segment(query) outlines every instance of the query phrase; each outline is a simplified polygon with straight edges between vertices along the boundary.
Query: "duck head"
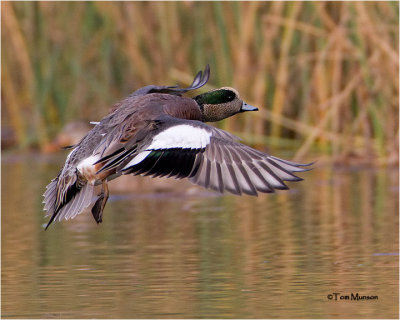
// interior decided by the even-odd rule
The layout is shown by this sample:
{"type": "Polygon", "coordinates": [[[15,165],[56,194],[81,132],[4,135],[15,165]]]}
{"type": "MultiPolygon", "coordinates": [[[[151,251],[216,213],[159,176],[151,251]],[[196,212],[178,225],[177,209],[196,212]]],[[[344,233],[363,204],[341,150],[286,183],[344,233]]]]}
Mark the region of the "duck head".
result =
{"type": "Polygon", "coordinates": [[[221,120],[229,117],[241,112],[250,111],[256,111],[259,109],[246,103],[240,98],[238,91],[234,89],[229,87],[223,87],[223,88],[212,90],[197,96],[193,98],[199,106],[202,114],[202,121],[207,122],[212,122],[221,120]]]}

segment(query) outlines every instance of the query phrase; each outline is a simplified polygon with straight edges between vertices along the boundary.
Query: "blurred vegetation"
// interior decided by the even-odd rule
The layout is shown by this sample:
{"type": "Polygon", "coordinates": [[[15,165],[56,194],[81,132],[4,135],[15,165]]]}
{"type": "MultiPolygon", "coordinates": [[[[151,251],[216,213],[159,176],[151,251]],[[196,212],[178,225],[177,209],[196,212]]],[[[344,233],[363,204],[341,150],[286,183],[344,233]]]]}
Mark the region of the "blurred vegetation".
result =
{"type": "Polygon", "coordinates": [[[219,125],[241,135],[252,144],[298,148],[296,159],[306,158],[310,151],[316,151],[335,161],[355,160],[375,164],[393,164],[398,162],[399,58],[399,2],[79,2],[2,2],[2,142],[13,140],[18,147],[38,147],[44,150],[66,123],[80,119],[95,121],[102,118],[112,104],[142,86],[149,84],[189,84],[195,73],[209,63],[211,67],[211,79],[208,87],[235,86],[246,101],[259,107],[261,112],[230,118],[219,125]]]}

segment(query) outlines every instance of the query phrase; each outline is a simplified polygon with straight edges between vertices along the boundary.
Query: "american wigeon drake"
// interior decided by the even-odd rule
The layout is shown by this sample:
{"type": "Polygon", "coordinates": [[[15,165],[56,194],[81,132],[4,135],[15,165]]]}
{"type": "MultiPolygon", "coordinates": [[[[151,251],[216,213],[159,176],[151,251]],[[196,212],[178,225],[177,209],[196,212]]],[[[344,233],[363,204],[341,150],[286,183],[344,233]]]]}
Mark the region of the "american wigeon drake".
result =
{"type": "Polygon", "coordinates": [[[218,121],[242,112],[259,110],[243,101],[235,89],[226,87],[210,91],[191,98],[181,96],[186,92],[197,89],[205,85],[209,78],[209,68],[207,64],[204,72],[200,71],[188,88],[149,85],[136,91],[115,105],[110,113],[94,126],[79,143],[72,147],[64,166],[56,178],[48,185],[44,194],[44,208],[51,217],[45,229],[55,220],[70,219],[92,205],[91,211],[97,223],[101,222],[104,208],[109,195],[107,182],[123,174],[145,175],[153,177],[173,177],[179,179],[188,178],[192,183],[221,192],[227,191],[234,194],[257,195],[258,192],[269,193],[277,189],[289,189],[283,181],[296,181],[303,180],[292,173],[308,170],[305,165],[283,160],[256,150],[238,142],[238,138],[227,132],[203,123],[218,121]]]}

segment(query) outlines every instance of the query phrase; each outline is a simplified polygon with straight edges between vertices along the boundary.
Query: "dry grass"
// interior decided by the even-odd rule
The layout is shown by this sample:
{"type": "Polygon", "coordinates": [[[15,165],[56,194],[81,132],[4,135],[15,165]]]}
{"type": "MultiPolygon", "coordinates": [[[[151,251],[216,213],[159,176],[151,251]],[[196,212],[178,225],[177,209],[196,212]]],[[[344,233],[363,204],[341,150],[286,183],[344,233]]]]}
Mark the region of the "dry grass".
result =
{"type": "Polygon", "coordinates": [[[16,3],[2,2],[2,102],[3,108],[2,127],[11,130],[18,146],[46,146],[65,123],[77,119],[96,120],[102,117],[111,104],[141,86],[153,83],[160,84],[189,83],[196,71],[210,63],[212,71],[211,87],[231,85],[237,87],[247,102],[261,107],[261,112],[225,120],[221,126],[240,133],[251,142],[261,144],[266,142],[273,147],[288,145],[294,140],[301,144],[295,157],[299,160],[316,151],[336,161],[355,159],[370,163],[391,164],[398,162],[399,59],[398,40],[399,9],[397,2],[118,2],[20,2],[16,3]]]}

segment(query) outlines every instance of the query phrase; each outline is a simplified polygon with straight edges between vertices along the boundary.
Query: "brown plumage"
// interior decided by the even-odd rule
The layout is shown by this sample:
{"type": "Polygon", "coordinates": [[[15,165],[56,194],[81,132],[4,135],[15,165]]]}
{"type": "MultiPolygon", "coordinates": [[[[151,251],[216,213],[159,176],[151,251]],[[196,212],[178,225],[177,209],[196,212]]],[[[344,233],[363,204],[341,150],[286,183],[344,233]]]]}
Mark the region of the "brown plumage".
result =
{"type": "Polygon", "coordinates": [[[284,181],[300,181],[292,172],[306,171],[305,166],[268,155],[237,142],[238,138],[225,131],[207,125],[202,122],[217,121],[241,112],[258,110],[240,100],[238,92],[234,89],[226,87],[204,93],[193,98],[182,97],[182,93],[200,88],[209,80],[209,66],[203,72],[199,71],[190,87],[185,88],[151,85],[138,90],[115,105],[110,113],[104,118],[76,145],[68,156],[63,168],[55,179],[48,185],[44,194],[44,208],[51,217],[46,227],[50,225],[52,221],[72,218],[92,205],[92,213],[97,223],[101,222],[104,208],[109,196],[107,182],[123,174],[147,175],[153,177],[162,177],[187,178],[193,183],[222,192],[226,191],[237,194],[257,195],[258,192],[272,192],[276,189],[288,189],[284,181]]]}

